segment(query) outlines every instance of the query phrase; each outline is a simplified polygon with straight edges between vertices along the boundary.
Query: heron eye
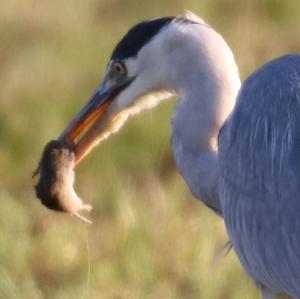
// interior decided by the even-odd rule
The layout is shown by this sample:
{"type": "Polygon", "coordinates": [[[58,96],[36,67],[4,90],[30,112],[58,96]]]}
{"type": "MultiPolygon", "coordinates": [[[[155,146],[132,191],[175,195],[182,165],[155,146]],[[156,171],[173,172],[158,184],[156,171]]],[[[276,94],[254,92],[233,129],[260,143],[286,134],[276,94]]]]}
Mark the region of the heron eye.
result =
{"type": "Polygon", "coordinates": [[[116,73],[120,75],[126,75],[126,69],[123,63],[119,62],[115,62],[113,66],[113,68],[115,72],[116,73]]]}

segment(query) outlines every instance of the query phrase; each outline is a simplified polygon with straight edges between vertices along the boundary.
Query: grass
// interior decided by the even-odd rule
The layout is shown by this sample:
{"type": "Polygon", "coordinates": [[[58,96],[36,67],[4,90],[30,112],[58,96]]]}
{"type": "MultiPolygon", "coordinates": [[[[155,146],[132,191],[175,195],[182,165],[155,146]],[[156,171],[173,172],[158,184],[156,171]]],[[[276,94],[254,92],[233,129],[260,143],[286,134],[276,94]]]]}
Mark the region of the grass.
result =
{"type": "Polygon", "coordinates": [[[77,169],[77,188],[80,195],[95,206],[92,215],[94,225],[86,226],[72,218],[50,212],[41,206],[34,194],[31,174],[35,167],[44,144],[58,135],[72,116],[76,113],[97,85],[113,47],[130,26],[143,19],[156,16],[179,14],[187,8],[202,16],[224,35],[236,55],[242,78],[266,61],[281,54],[299,50],[299,27],[298,14],[300,7],[299,0],[255,0],[244,2],[235,0],[199,1],[193,0],[179,1],[103,0],[67,1],[5,0],[1,2],[0,19],[0,77],[1,81],[0,98],[0,298],[11,299],[25,298],[38,299],[86,299],[161,298],[250,299],[259,298],[258,290],[246,276],[233,252],[213,263],[214,257],[227,238],[222,221],[192,197],[176,169],[169,144],[170,122],[174,101],[165,102],[153,111],[148,111],[130,120],[118,135],[111,138],[97,148],[77,169]]]}

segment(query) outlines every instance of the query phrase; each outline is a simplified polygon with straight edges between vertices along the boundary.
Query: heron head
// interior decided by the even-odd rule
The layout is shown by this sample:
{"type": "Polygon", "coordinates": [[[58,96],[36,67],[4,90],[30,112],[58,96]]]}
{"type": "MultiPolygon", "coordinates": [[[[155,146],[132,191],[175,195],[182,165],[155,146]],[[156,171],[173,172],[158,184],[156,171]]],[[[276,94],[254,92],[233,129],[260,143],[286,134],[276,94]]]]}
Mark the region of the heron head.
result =
{"type": "MultiPolygon", "coordinates": [[[[80,161],[96,144],[118,130],[129,115],[137,113],[141,110],[155,106],[161,99],[169,97],[173,93],[174,87],[172,83],[172,75],[175,71],[171,66],[175,64],[176,54],[176,49],[186,42],[175,35],[183,32],[182,28],[189,24],[195,24],[195,20],[185,17],[163,17],[142,22],[132,27],[116,46],[107,65],[103,80],[89,100],[61,134],[60,139],[73,144],[75,150],[76,162],[80,161]],[[173,61],[168,60],[171,55],[173,57],[173,61]],[[176,30],[170,34],[170,30],[176,30]],[[173,56],[169,53],[175,53],[173,56]]],[[[180,56],[188,59],[184,53],[180,56]]]]}

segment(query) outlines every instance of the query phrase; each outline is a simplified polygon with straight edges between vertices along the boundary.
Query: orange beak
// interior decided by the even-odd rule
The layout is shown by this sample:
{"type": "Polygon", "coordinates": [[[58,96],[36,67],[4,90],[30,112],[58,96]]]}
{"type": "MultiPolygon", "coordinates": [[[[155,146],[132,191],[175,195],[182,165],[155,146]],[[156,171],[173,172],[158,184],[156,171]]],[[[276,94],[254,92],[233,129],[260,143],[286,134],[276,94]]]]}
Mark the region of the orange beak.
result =
{"type": "Polygon", "coordinates": [[[103,128],[98,124],[104,116],[106,111],[116,96],[133,81],[132,80],[128,80],[122,83],[112,85],[108,87],[103,83],[81,110],[72,120],[60,136],[59,139],[67,142],[73,144],[75,153],[75,159],[76,163],[83,159],[92,149],[97,143],[97,136],[103,128]]]}

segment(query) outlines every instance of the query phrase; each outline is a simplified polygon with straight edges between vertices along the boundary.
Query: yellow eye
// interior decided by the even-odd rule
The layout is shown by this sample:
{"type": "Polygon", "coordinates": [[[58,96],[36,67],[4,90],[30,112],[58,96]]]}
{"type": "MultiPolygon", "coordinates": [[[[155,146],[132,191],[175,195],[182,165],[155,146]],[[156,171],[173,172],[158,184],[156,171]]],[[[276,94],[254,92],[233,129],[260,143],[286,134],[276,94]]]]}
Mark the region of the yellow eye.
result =
{"type": "Polygon", "coordinates": [[[113,64],[113,68],[115,72],[116,73],[120,75],[126,75],[126,69],[123,63],[119,62],[116,62],[113,64]]]}

